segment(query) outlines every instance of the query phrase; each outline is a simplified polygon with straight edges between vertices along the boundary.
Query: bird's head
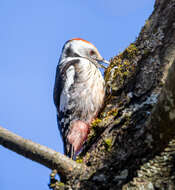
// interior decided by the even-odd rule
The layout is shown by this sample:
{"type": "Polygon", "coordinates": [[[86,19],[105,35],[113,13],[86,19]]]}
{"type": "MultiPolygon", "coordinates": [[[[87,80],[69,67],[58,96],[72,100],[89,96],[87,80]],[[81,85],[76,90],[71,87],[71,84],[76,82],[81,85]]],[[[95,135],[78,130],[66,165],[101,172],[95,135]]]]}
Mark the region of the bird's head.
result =
{"type": "Polygon", "coordinates": [[[75,38],[66,42],[63,48],[62,53],[61,59],[64,59],[70,57],[80,57],[85,58],[89,60],[94,63],[97,67],[101,67],[106,68],[100,63],[105,63],[109,64],[109,62],[104,59],[100,54],[95,46],[91,43],[87,41],[80,38],[75,38]]]}

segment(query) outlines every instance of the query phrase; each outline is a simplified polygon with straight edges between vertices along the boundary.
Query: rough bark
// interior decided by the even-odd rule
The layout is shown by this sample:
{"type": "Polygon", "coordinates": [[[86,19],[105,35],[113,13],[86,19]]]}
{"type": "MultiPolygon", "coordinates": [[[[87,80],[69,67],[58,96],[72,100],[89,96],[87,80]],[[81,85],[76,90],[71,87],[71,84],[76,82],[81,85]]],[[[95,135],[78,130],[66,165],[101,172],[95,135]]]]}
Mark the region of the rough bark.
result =
{"type": "Polygon", "coordinates": [[[51,176],[51,188],[55,190],[58,189],[112,189],[135,190],[175,189],[175,92],[175,87],[174,83],[175,79],[175,0],[156,0],[154,10],[152,14],[143,27],[136,41],[129,46],[125,51],[112,59],[110,64],[105,73],[105,78],[107,86],[107,94],[104,107],[101,113],[91,126],[91,130],[86,147],[79,157],[77,162],[83,162],[82,168],[76,172],[76,175],[71,175],[64,174],[62,179],[64,183],[58,183],[54,178],[56,171],[51,176]]]}
{"type": "Polygon", "coordinates": [[[105,78],[107,85],[107,91],[106,104],[100,116],[92,125],[92,131],[86,149],[82,155],[83,162],[87,164],[93,171],[91,177],[87,180],[78,181],[78,183],[71,181],[71,187],[78,189],[79,185],[81,189],[171,189],[175,189],[174,161],[175,155],[175,139],[175,86],[173,82],[175,79],[175,0],[157,0],[155,4],[154,11],[143,27],[137,40],[133,43],[122,53],[111,60],[111,63],[105,73],[105,78]]]}

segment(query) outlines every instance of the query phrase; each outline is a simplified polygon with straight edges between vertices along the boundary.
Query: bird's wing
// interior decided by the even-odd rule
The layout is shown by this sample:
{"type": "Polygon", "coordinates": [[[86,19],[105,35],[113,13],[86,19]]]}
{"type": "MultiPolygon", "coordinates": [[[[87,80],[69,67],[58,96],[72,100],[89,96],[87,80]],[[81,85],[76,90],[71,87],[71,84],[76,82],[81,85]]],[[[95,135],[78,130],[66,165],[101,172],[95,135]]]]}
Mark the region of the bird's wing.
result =
{"type": "Polygon", "coordinates": [[[72,82],[71,80],[73,80],[75,70],[74,69],[74,65],[79,63],[79,59],[75,59],[68,61],[65,65],[64,63],[60,65],[58,64],[56,71],[55,83],[54,88],[54,102],[57,109],[58,113],[60,112],[60,107],[63,107],[60,105],[64,103],[60,102],[61,98],[62,93],[63,95],[63,90],[66,86],[68,88],[72,82]],[[70,77],[67,77],[68,76],[70,77]]]}
{"type": "Polygon", "coordinates": [[[69,61],[68,61],[57,66],[55,82],[54,89],[54,102],[57,109],[57,116],[58,126],[64,142],[64,149],[66,154],[72,154],[73,151],[72,147],[73,149],[72,145],[67,142],[67,135],[69,130],[69,126],[70,122],[69,117],[67,119],[68,111],[69,113],[68,107],[68,103],[70,96],[68,92],[70,87],[74,82],[75,70],[75,64],[77,64],[79,63],[79,59],[74,59],[69,61]]]}
{"type": "Polygon", "coordinates": [[[59,65],[57,65],[56,72],[55,82],[54,87],[54,94],[53,92],[54,103],[57,109],[58,112],[59,109],[60,101],[60,97],[64,84],[65,79],[63,78],[62,77],[60,71],[59,65]]]}

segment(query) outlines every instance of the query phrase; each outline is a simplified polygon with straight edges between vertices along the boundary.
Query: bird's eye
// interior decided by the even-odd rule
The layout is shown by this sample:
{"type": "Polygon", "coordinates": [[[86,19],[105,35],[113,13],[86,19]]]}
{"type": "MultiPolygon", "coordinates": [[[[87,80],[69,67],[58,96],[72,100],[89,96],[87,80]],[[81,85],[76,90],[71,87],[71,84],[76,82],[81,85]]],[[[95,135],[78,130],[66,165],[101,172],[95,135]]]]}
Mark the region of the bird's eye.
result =
{"type": "Polygon", "coordinates": [[[91,56],[95,55],[95,51],[91,50],[90,53],[91,56]]]}

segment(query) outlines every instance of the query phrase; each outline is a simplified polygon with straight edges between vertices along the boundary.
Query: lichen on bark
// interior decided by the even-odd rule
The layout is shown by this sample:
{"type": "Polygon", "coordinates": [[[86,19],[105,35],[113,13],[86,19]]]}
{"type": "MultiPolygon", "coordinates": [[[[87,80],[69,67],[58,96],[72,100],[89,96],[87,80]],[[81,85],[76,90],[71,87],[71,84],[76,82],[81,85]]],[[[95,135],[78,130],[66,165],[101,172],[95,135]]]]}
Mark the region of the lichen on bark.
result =
{"type": "Polygon", "coordinates": [[[174,179],[174,164],[175,153],[174,148],[175,124],[175,86],[173,82],[175,79],[175,21],[175,0],[156,0],[154,10],[152,14],[146,22],[135,42],[134,42],[120,54],[112,58],[110,64],[105,73],[106,89],[106,97],[104,107],[98,117],[93,123],[91,127],[91,132],[87,142],[87,146],[81,154],[79,159],[89,167],[89,174],[77,180],[68,179],[67,184],[73,189],[123,189],[127,190],[166,189],[175,188],[174,179]]]}

